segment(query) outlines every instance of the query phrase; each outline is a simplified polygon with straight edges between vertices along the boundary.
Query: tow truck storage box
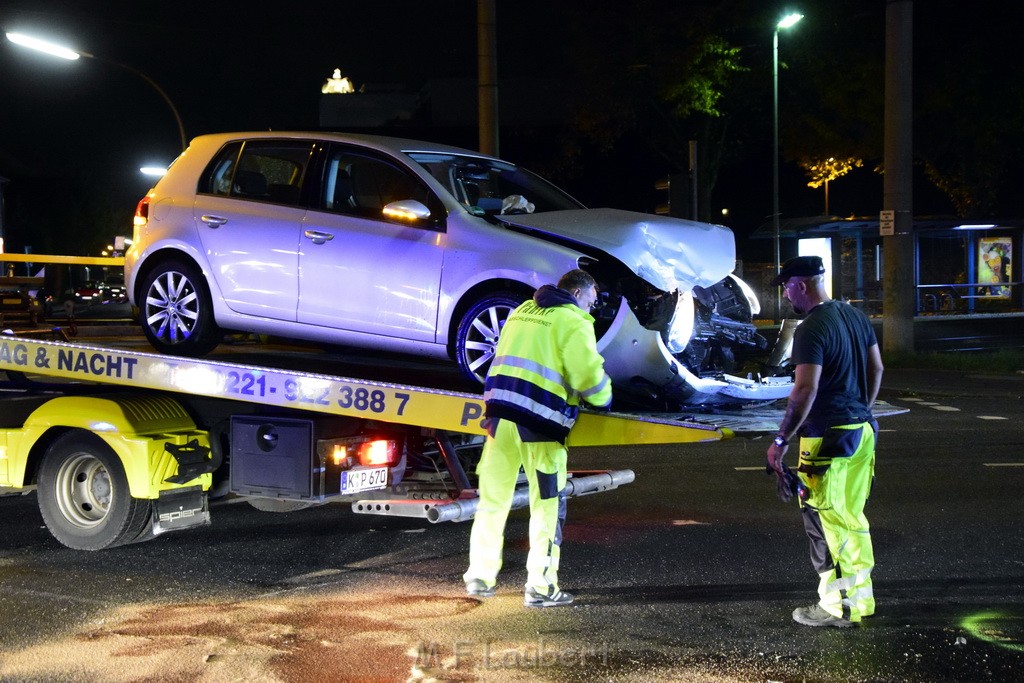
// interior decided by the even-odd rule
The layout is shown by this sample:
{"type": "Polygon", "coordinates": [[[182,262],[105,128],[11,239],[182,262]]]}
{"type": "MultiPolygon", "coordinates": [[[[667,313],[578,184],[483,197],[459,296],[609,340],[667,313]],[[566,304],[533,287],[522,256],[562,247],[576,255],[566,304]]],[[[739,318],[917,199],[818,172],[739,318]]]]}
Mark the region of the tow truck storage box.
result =
{"type": "Polygon", "coordinates": [[[316,443],[323,426],[320,420],[273,417],[231,416],[230,487],[232,492],[241,495],[288,499],[317,500],[340,493],[342,464],[317,452],[316,443]]]}

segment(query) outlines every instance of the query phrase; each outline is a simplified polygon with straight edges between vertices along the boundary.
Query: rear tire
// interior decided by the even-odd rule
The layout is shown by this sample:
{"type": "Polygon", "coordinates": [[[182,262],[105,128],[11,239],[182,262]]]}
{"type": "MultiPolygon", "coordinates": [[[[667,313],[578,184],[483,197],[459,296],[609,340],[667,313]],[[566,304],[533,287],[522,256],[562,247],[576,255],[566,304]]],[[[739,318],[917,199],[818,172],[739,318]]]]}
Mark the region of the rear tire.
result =
{"type": "Polygon", "coordinates": [[[132,498],[125,473],[119,458],[101,439],[87,432],[71,431],[58,438],[45,452],[38,474],[37,498],[42,517],[51,534],[63,545],[76,550],[100,550],[136,541],[146,533],[150,521],[152,501],[132,498]]]}
{"type": "Polygon", "coordinates": [[[498,292],[486,296],[471,306],[464,315],[457,330],[455,345],[456,361],[461,372],[468,380],[482,387],[495,352],[501,328],[512,311],[524,301],[524,297],[508,292],[498,292]]]}
{"type": "Polygon", "coordinates": [[[161,353],[192,357],[203,356],[219,344],[223,336],[214,319],[212,302],[208,286],[199,270],[190,263],[174,260],[170,260],[157,266],[145,279],[139,300],[139,319],[141,327],[152,346],[161,353]]]}

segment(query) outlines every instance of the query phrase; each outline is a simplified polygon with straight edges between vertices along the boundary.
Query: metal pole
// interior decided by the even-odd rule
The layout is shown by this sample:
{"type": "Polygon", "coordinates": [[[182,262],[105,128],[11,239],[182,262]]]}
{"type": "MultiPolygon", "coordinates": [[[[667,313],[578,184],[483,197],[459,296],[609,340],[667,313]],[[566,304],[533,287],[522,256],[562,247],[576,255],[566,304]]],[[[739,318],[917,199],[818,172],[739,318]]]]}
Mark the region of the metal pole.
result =
{"type": "Polygon", "coordinates": [[[894,211],[894,233],[882,238],[884,255],[882,348],[885,353],[914,352],[914,316],[917,304],[914,257],[913,194],[912,170],[913,166],[913,113],[912,86],[913,2],[909,0],[886,0],[886,38],[884,144],[883,209],[894,211]]]}
{"type": "MultiPolygon", "coordinates": [[[[778,95],[778,57],[779,31],[777,26],[773,33],[773,67],[772,71],[773,85],[773,207],[772,213],[774,244],[775,275],[779,274],[781,270],[779,186],[779,118],[778,95]]],[[[781,288],[776,288],[775,322],[781,320],[781,288]]]]}
{"type": "Polygon", "coordinates": [[[478,105],[479,151],[496,157],[499,153],[498,90],[496,43],[496,0],[477,0],[478,83],[478,105]]]}
{"type": "Polygon", "coordinates": [[[182,152],[187,148],[187,140],[181,116],[172,101],[163,89],[151,78],[137,69],[115,60],[104,57],[100,57],[86,52],[78,51],[81,56],[103,62],[112,64],[133,73],[141,78],[153,87],[170,108],[174,116],[179,133],[182,152]]]}

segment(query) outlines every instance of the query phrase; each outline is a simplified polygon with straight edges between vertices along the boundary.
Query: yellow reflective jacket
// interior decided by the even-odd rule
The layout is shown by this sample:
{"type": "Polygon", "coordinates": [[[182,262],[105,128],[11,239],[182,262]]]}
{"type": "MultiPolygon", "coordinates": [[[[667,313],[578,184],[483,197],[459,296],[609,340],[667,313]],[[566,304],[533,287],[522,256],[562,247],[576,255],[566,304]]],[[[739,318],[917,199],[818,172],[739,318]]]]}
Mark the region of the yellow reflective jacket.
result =
{"type": "Polygon", "coordinates": [[[611,381],[603,368],[604,360],[597,351],[592,316],[578,307],[569,293],[546,284],[536,292],[534,299],[523,303],[509,316],[501,332],[496,351],[485,382],[484,398],[487,417],[507,419],[551,440],[563,443],[577,418],[580,398],[597,407],[608,407],[612,399],[611,381]]]}

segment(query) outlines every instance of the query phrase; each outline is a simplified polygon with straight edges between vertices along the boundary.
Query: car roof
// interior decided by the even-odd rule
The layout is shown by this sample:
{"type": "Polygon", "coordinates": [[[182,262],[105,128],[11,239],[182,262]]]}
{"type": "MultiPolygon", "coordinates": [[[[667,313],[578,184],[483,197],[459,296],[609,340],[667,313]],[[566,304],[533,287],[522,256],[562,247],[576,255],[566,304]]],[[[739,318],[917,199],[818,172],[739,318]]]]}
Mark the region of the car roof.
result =
{"type": "Polygon", "coordinates": [[[192,140],[197,143],[213,143],[219,147],[232,140],[241,139],[312,139],[345,143],[351,143],[394,153],[425,152],[468,155],[489,159],[498,158],[465,148],[435,142],[369,134],[345,133],[341,132],[288,130],[289,131],[246,131],[215,133],[198,136],[192,140]]]}

